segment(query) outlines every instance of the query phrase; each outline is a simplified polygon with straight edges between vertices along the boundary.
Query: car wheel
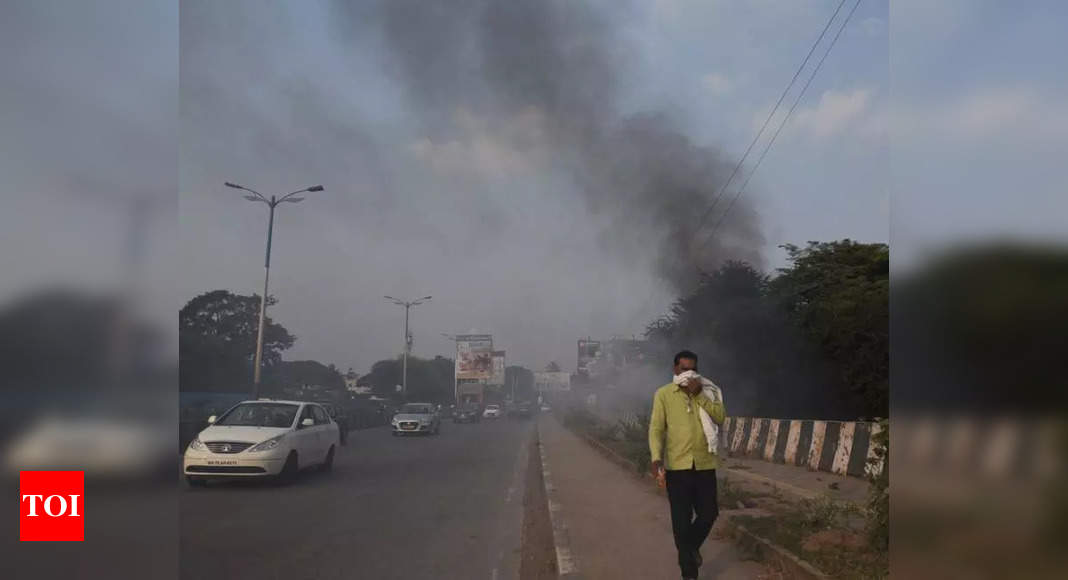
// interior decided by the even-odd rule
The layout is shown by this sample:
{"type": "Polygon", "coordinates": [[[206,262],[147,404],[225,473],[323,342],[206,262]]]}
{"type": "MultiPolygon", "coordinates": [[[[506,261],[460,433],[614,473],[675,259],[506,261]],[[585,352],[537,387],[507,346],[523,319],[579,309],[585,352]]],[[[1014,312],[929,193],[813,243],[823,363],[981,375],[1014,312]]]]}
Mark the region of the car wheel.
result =
{"type": "Polygon", "coordinates": [[[287,458],[282,470],[277,478],[277,482],[281,484],[287,484],[292,482],[296,476],[299,468],[297,452],[295,451],[291,451],[287,458]]]}
{"type": "Polygon", "coordinates": [[[332,470],[334,460],[335,450],[333,444],[329,449],[324,462],[319,469],[324,472],[328,472],[332,470]]]}
{"type": "Polygon", "coordinates": [[[187,483],[191,487],[206,487],[207,483],[205,479],[197,477],[191,476],[186,476],[187,483]]]}

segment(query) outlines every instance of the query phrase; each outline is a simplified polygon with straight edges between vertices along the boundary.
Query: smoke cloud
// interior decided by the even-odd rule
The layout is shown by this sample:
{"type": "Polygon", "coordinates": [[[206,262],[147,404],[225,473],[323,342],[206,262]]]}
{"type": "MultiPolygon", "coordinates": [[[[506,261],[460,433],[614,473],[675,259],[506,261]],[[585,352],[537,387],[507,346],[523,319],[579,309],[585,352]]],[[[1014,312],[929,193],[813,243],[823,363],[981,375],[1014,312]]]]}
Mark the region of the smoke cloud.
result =
{"type": "Polygon", "coordinates": [[[707,237],[726,201],[701,228],[700,218],[729,174],[732,165],[715,148],[694,143],[676,120],[661,112],[622,112],[619,89],[626,80],[626,45],[620,20],[629,7],[615,3],[606,6],[560,1],[469,0],[441,5],[409,0],[389,1],[357,8],[350,2],[335,2],[337,31],[357,42],[371,29],[385,47],[386,66],[422,120],[429,136],[421,152],[428,156],[472,146],[470,127],[474,123],[491,136],[494,147],[510,152],[512,164],[534,172],[558,174],[580,195],[585,209],[594,215],[598,242],[607,254],[626,261],[644,262],[679,293],[693,290],[700,272],[712,270],[728,260],[739,259],[763,268],[761,249],[765,242],[756,210],[741,199],[714,238],[707,237]]]}

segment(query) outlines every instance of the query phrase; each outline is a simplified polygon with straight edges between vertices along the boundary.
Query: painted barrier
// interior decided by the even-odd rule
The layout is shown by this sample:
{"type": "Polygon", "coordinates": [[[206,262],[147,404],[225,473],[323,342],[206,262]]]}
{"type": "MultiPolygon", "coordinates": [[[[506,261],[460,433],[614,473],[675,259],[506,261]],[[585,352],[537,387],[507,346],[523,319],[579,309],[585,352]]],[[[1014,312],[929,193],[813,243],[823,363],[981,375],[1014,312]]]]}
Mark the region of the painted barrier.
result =
{"type": "Polygon", "coordinates": [[[811,470],[860,477],[864,477],[881,471],[881,464],[870,466],[867,459],[876,457],[872,444],[873,436],[879,432],[880,424],[872,422],[852,422],[778,419],[743,417],[727,417],[724,426],[725,436],[720,438],[726,455],[732,457],[747,457],[776,463],[807,467],[811,470]]]}
{"type": "MultiPolygon", "coordinates": [[[[1055,419],[1008,417],[910,417],[894,418],[894,455],[896,464],[933,471],[951,472],[987,478],[1016,477],[1047,479],[1056,475],[1063,464],[1065,424],[1055,419]]],[[[728,416],[724,425],[725,436],[721,436],[721,455],[757,459],[842,475],[864,477],[880,473],[883,465],[868,463],[877,457],[872,441],[881,428],[877,422],[847,421],[795,420],[728,416]]]]}

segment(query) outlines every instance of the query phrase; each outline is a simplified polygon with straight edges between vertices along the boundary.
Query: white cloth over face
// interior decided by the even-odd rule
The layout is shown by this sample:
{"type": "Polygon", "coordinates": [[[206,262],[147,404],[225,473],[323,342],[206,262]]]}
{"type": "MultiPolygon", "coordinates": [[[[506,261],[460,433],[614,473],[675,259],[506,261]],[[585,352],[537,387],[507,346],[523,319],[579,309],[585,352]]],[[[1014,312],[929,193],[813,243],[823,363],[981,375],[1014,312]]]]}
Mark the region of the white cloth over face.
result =
{"type": "MultiPolygon", "coordinates": [[[[714,402],[724,403],[721,389],[710,380],[689,369],[673,377],[673,382],[680,386],[692,379],[697,379],[701,381],[704,395],[714,402]]],[[[717,454],[719,441],[719,427],[703,408],[697,407],[702,426],[708,445],[708,451],[713,454],[717,454]]]]}

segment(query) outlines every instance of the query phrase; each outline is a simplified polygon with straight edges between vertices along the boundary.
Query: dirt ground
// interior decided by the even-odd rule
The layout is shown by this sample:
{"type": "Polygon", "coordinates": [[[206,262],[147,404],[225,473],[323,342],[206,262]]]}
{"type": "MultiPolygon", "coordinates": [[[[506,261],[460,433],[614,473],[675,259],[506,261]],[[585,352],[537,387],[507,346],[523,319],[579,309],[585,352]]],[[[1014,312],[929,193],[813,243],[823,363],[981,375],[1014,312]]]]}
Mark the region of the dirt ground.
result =
{"type": "Polygon", "coordinates": [[[529,461],[526,472],[522,537],[522,549],[520,575],[520,580],[553,580],[557,579],[554,542],[548,506],[542,476],[540,456],[536,439],[531,442],[528,455],[529,461]]]}

